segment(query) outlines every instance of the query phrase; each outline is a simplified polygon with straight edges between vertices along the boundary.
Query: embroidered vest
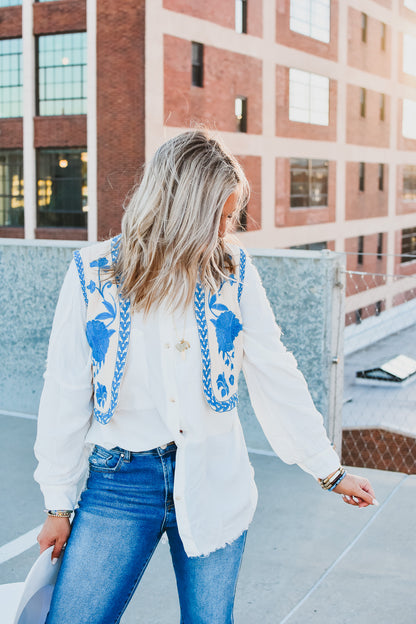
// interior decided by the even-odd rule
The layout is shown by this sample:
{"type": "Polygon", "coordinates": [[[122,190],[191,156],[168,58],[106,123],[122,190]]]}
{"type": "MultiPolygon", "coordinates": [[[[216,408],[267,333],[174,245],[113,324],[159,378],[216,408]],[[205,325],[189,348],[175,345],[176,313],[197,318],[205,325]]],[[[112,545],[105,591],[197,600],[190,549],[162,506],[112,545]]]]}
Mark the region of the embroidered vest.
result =
{"type": "MultiPolygon", "coordinates": [[[[117,259],[120,239],[120,235],[112,239],[74,251],[74,257],[87,310],[86,327],[86,336],[92,351],[94,398],[94,417],[104,425],[111,419],[117,406],[120,386],[125,366],[129,342],[131,321],[129,301],[121,296],[119,285],[109,279],[106,270],[117,259]]],[[[194,295],[194,311],[198,329],[202,364],[202,381],[205,398],[212,409],[218,413],[234,409],[238,400],[237,388],[243,353],[242,319],[239,306],[244,280],[246,256],[243,250],[239,248],[238,256],[233,258],[238,271],[222,282],[217,292],[210,294],[198,281],[194,295]]]]}

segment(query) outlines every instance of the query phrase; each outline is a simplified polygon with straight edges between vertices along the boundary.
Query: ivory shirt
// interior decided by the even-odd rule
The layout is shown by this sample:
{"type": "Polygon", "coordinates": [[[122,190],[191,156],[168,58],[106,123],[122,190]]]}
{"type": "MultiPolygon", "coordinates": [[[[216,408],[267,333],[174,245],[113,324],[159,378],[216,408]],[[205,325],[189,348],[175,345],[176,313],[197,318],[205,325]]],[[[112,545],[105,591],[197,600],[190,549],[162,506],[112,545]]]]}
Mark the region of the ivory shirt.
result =
{"type": "MultiPolygon", "coordinates": [[[[173,317],[161,307],[145,319],[142,313],[133,313],[129,349],[117,407],[112,419],[105,425],[92,418],[92,393],[91,352],[85,335],[86,309],[74,261],[72,260],[63,284],[56,309],[49,345],[45,381],[40,403],[35,454],[39,463],[34,475],[44,495],[46,507],[52,509],[73,509],[77,503],[80,485],[86,472],[91,444],[98,444],[109,449],[116,446],[136,452],[153,448],[174,440],[177,446],[174,497],[179,532],[188,556],[204,555],[236,539],[250,524],[257,504],[257,492],[237,410],[219,413],[212,410],[204,398],[201,379],[201,356],[197,326],[192,306],[184,314],[173,317]],[[191,345],[184,358],[174,345],[184,337],[191,345]]],[[[287,463],[296,463],[303,469],[318,478],[324,478],[339,466],[339,460],[326,435],[321,416],[314,406],[304,379],[293,357],[280,342],[280,333],[257,271],[248,257],[241,303],[244,346],[243,370],[255,413],[274,451],[287,463]]]]}

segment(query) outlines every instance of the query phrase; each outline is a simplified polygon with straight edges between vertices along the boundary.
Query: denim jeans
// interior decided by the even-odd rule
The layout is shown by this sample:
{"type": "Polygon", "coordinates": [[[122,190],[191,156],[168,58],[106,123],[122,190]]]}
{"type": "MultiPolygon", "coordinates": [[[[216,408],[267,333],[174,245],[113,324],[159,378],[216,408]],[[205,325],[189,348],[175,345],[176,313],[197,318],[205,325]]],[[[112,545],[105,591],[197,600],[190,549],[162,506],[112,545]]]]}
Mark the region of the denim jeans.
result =
{"type": "Polygon", "coordinates": [[[233,608],[236,585],[246,538],[246,532],[230,544],[206,556],[187,557],[177,528],[173,495],[176,449],[176,445],[172,443],[165,448],[161,447],[144,452],[134,453],[118,448],[109,450],[96,445],[90,457],[90,471],[86,488],[82,494],[74,519],[53,596],[47,624],[111,624],[119,622],[165,530],[167,534],[175,573],[181,612],[181,624],[231,624],[233,620],[233,608]]]}

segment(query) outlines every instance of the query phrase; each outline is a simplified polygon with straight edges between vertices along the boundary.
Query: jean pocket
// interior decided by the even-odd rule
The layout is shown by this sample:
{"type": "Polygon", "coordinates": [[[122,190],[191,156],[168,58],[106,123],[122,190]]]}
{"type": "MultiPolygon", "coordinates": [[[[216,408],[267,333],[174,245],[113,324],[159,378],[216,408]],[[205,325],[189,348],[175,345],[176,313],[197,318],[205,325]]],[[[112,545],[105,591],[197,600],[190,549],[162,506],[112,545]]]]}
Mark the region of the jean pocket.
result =
{"type": "Polygon", "coordinates": [[[89,463],[90,469],[102,472],[116,472],[121,466],[123,459],[122,449],[107,449],[98,445],[95,445],[91,454],[89,457],[89,463]]]}

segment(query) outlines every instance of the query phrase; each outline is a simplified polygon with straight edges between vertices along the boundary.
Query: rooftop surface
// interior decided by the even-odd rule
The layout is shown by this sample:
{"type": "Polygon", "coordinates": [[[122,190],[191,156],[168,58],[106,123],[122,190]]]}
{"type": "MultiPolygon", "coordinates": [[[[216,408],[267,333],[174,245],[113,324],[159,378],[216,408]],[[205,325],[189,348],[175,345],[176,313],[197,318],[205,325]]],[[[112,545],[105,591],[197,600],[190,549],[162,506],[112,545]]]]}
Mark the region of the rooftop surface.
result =
{"type": "MultiPolygon", "coordinates": [[[[259,505],[249,532],[236,597],[235,624],[309,624],[315,622],[329,624],[415,624],[416,598],[414,590],[414,567],[416,559],[416,543],[414,533],[414,519],[416,515],[416,476],[365,469],[353,470],[369,477],[374,487],[381,507],[361,509],[345,505],[339,496],[322,491],[312,478],[295,466],[287,466],[274,456],[252,452],[251,457],[259,490],[259,505]]],[[[0,415],[0,445],[4,468],[0,491],[3,502],[0,529],[0,583],[22,582],[39,552],[35,539],[44,517],[42,499],[37,485],[31,477],[36,463],[32,452],[36,426],[35,420],[0,415]]],[[[173,624],[179,621],[179,609],[168,544],[160,544],[122,620],[123,624],[143,622],[151,624],[173,624]]]]}

